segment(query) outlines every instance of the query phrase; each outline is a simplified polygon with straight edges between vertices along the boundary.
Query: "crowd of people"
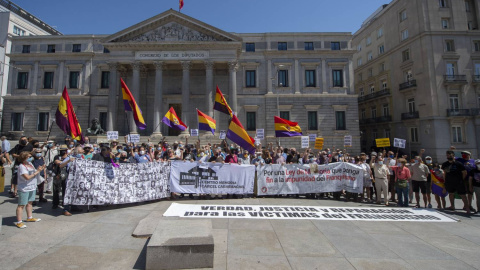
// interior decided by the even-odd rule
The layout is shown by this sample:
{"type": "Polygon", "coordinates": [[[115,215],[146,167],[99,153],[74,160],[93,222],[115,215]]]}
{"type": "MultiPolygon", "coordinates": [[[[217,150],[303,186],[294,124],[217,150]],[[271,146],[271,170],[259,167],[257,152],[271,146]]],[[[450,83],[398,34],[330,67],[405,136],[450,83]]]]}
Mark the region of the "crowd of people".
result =
{"type": "MultiPolygon", "coordinates": [[[[32,217],[32,206],[38,203],[48,203],[45,194],[52,194],[52,208],[56,209],[62,206],[63,214],[70,217],[72,211],[82,211],[78,207],[62,204],[71,162],[77,159],[88,159],[115,164],[130,163],[162,162],[176,160],[249,164],[260,166],[267,164],[316,164],[320,165],[338,162],[348,162],[360,166],[363,171],[363,183],[364,189],[362,193],[336,192],[331,193],[283,195],[297,197],[304,196],[311,199],[322,199],[331,198],[339,200],[384,204],[388,206],[395,204],[400,207],[407,207],[415,200],[415,207],[432,208],[432,193],[439,209],[455,210],[455,195],[462,199],[467,214],[476,213],[476,209],[471,205],[475,194],[477,209],[480,209],[480,159],[473,161],[469,152],[462,152],[462,157],[456,158],[452,149],[446,152],[446,161],[442,163],[434,162],[430,156],[423,157],[424,150],[417,156],[409,158],[405,155],[400,157],[392,151],[375,152],[352,155],[346,149],[326,148],[322,150],[313,150],[309,148],[299,151],[270,143],[264,147],[259,144],[254,155],[233,144],[229,145],[225,139],[219,144],[203,143],[198,139],[194,144],[178,141],[171,143],[163,140],[158,143],[149,143],[136,144],[114,140],[108,143],[91,143],[87,136],[81,144],[67,136],[62,144],[51,141],[41,142],[30,137],[21,137],[18,144],[12,148],[5,137],[1,137],[2,145],[0,163],[11,165],[12,173],[10,196],[18,199],[16,227],[26,228],[22,218],[22,213],[26,208],[28,222],[37,222],[41,220],[32,217]],[[450,204],[447,209],[446,199],[448,195],[450,204]]],[[[179,194],[172,194],[173,199],[179,194]]],[[[192,199],[194,194],[188,194],[192,199]]]]}

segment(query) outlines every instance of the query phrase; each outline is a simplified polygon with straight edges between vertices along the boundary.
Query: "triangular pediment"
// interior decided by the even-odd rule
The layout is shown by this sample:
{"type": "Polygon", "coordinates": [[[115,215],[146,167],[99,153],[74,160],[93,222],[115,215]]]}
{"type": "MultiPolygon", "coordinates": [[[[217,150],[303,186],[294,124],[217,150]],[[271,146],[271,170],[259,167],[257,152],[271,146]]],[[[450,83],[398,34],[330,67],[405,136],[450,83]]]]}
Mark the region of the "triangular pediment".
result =
{"type": "Polygon", "coordinates": [[[165,12],[137,24],[107,37],[101,42],[106,43],[130,43],[171,42],[219,42],[239,42],[242,38],[224,31],[207,24],[181,13],[171,9],[165,12]]]}

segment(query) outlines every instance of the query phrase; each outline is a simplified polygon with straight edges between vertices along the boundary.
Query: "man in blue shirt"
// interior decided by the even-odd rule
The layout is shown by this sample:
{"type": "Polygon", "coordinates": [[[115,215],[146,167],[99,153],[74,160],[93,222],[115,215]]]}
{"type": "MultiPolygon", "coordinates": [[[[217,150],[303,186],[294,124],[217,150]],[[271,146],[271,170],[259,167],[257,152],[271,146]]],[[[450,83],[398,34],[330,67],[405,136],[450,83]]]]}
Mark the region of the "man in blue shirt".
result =
{"type": "Polygon", "coordinates": [[[5,152],[9,152],[11,147],[10,143],[6,138],[6,136],[3,136],[0,138],[2,142],[1,146],[2,148],[2,153],[5,152]]]}

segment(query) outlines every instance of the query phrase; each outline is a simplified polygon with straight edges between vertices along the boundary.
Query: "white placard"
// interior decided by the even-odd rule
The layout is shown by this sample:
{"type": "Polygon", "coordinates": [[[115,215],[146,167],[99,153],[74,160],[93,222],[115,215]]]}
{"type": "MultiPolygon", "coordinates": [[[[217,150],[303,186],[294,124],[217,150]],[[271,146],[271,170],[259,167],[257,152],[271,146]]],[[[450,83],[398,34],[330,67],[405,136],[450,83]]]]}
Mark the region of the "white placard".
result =
{"type": "Polygon", "coordinates": [[[406,146],[406,140],[397,138],[394,138],[394,147],[403,148],[403,150],[406,146]]]}
{"type": "Polygon", "coordinates": [[[256,138],[259,139],[264,139],[264,129],[257,129],[256,132],[256,138]]]}
{"type": "Polygon", "coordinates": [[[226,131],[225,130],[221,130],[220,132],[219,139],[223,139],[222,140],[226,138],[226,131]]]}
{"type": "Polygon", "coordinates": [[[118,140],[118,131],[107,131],[107,139],[110,140],[118,140]]]}
{"type": "Polygon", "coordinates": [[[351,147],[352,145],[352,136],[350,135],[346,135],[344,138],[344,146],[348,146],[351,147]]]}
{"type": "Polygon", "coordinates": [[[191,136],[194,137],[198,137],[199,135],[199,130],[197,129],[191,129],[191,136]]]}
{"type": "Polygon", "coordinates": [[[133,143],[139,143],[140,141],[140,135],[138,134],[131,134],[127,136],[127,140],[130,144],[130,142],[133,143]]]}
{"type": "Polygon", "coordinates": [[[315,142],[316,140],[317,134],[309,134],[309,141],[311,142],[315,142]]]}
{"type": "Polygon", "coordinates": [[[301,136],[301,148],[308,148],[309,146],[309,136],[301,136]]]}

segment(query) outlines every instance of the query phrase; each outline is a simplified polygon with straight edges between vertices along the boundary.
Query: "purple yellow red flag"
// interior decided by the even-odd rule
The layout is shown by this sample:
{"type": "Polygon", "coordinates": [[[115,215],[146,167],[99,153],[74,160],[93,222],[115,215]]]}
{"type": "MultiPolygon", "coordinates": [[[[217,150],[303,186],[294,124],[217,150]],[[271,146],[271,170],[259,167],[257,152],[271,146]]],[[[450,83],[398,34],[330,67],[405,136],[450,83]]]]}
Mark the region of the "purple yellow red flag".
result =
{"type": "Polygon", "coordinates": [[[234,114],[230,123],[229,128],[227,132],[226,137],[244,149],[247,150],[250,154],[254,155],[256,150],[255,144],[255,140],[251,137],[248,134],[245,130],[241,123],[235,115],[234,114]]]}
{"type": "Polygon", "coordinates": [[[199,126],[199,130],[210,131],[214,134],[216,129],[216,121],[212,118],[197,109],[198,120],[199,126]]]}
{"type": "Polygon", "coordinates": [[[68,94],[66,85],[61,96],[55,116],[56,118],[56,122],[60,129],[64,131],[67,134],[71,136],[71,138],[83,143],[83,137],[80,125],[79,124],[72,104],[68,94]]]}
{"type": "Polygon", "coordinates": [[[432,184],[432,193],[434,193],[434,194],[442,197],[446,197],[448,194],[448,192],[443,193],[443,189],[445,188],[445,182],[443,178],[441,177],[436,175],[435,171],[431,170],[430,169],[432,184]]]}
{"type": "Polygon", "coordinates": [[[125,111],[132,111],[133,113],[135,124],[136,124],[138,128],[142,130],[146,128],[146,125],[140,109],[137,105],[133,96],[128,88],[122,78],[121,79],[121,83],[123,100],[124,104],[125,111]]]}
{"type": "Polygon", "coordinates": [[[214,106],[214,110],[216,110],[224,113],[229,115],[231,118],[233,115],[232,110],[229,106],[224,97],[217,84],[216,91],[215,102],[214,106]]]}
{"type": "Polygon", "coordinates": [[[297,122],[292,122],[285,119],[279,118],[281,117],[274,116],[275,129],[275,133],[276,137],[285,137],[302,136],[302,131],[297,122]]]}
{"type": "Polygon", "coordinates": [[[183,131],[187,129],[187,127],[178,117],[173,107],[171,107],[162,120],[163,123],[172,128],[177,129],[183,131]]]}

